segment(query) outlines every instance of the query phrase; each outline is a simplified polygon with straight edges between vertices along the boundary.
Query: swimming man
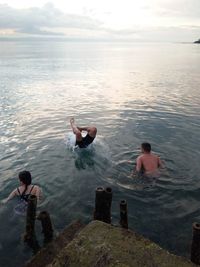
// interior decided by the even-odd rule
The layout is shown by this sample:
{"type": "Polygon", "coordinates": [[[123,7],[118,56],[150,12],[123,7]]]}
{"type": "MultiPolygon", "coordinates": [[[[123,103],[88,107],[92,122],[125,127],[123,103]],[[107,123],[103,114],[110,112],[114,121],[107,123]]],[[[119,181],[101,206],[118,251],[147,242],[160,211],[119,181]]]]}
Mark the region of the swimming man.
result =
{"type": "Polygon", "coordinates": [[[159,174],[159,170],[160,166],[162,169],[163,165],[159,157],[151,152],[151,145],[148,143],[142,143],[141,145],[141,149],[142,155],[139,156],[136,160],[136,170],[137,172],[141,172],[141,171],[145,174],[143,175],[152,176],[158,176],[159,174]]]}
{"type": "Polygon", "coordinates": [[[97,128],[95,127],[77,127],[75,124],[74,118],[71,118],[70,121],[71,127],[73,131],[73,132],[76,136],[76,144],[74,144],[79,146],[79,148],[85,148],[93,142],[96,136],[97,130],[97,128]],[[83,137],[81,133],[82,131],[86,131],[87,133],[85,137],[83,137]]]}

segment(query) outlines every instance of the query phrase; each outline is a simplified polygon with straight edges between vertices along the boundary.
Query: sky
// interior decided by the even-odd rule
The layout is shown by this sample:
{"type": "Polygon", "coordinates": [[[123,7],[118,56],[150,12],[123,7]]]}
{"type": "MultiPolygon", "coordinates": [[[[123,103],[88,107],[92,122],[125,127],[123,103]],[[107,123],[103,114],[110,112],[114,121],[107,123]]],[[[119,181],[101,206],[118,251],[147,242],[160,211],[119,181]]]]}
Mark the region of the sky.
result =
{"type": "Polygon", "coordinates": [[[200,0],[104,0],[75,0],[71,1],[67,0],[58,0],[54,1],[36,0],[32,1],[28,0],[0,0],[0,37],[54,37],[84,40],[103,40],[126,41],[147,41],[158,42],[162,41],[173,42],[191,42],[200,38],[200,0]]]}

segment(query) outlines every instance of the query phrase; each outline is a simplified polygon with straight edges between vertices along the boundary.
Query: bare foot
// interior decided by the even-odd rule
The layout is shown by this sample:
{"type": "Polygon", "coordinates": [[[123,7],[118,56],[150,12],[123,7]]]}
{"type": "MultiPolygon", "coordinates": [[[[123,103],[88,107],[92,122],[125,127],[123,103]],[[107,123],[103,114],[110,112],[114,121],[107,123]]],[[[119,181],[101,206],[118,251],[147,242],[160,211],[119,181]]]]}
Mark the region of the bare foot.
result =
{"type": "Polygon", "coordinates": [[[75,123],[74,122],[74,118],[71,118],[70,121],[71,124],[75,123]]]}

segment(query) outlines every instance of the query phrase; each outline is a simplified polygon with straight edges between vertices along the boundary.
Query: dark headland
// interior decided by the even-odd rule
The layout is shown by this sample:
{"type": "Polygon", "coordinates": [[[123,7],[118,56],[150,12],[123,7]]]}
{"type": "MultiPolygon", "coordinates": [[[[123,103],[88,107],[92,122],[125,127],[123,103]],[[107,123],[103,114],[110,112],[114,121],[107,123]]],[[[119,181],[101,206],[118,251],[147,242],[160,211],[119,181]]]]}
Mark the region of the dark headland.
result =
{"type": "Polygon", "coordinates": [[[198,39],[198,40],[193,43],[200,44],[200,39],[198,39]]]}

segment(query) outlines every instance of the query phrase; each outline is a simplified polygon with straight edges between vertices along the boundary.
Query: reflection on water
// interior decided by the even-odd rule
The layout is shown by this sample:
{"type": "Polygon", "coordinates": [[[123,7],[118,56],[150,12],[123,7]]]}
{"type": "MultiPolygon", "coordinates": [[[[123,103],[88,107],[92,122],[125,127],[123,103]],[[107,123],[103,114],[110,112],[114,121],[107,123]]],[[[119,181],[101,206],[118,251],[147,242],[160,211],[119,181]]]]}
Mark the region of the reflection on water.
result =
{"type": "MultiPolygon", "coordinates": [[[[163,247],[180,255],[189,256],[188,245],[191,239],[191,226],[193,221],[199,221],[200,184],[199,175],[200,171],[199,160],[200,156],[199,129],[200,108],[199,87],[200,47],[191,45],[177,44],[109,44],[52,42],[51,46],[44,42],[1,42],[0,59],[1,63],[0,106],[1,159],[0,170],[1,200],[18,185],[17,174],[24,169],[30,170],[33,176],[33,182],[43,187],[45,198],[40,208],[50,211],[56,230],[60,231],[65,225],[78,218],[88,223],[92,216],[94,205],[94,191],[97,186],[111,186],[113,190],[113,203],[112,208],[113,222],[117,223],[119,219],[119,200],[124,199],[128,201],[129,223],[131,228],[157,242],[163,247]],[[154,180],[141,177],[131,178],[130,174],[135,166],[135,161],[140,152],[138,148],[143,141],[150,142],[154,152],[164,160],[167,170],[154,180]],[[79,126],[95,125],[98,130],[97,137],[90,148],[83,150],[70,148],[66,143],[66,135],[71,132],[68,119],[73,116],[79,126]]],[[[20,238],[25,226],[24,219],[12,217],[15,201],[11,201],[7,206],[0,207],[0,214],[2,230],[0,234],[0,265],[10,267],[22,264],[32,253],[24,245],[20,238]]]]}

